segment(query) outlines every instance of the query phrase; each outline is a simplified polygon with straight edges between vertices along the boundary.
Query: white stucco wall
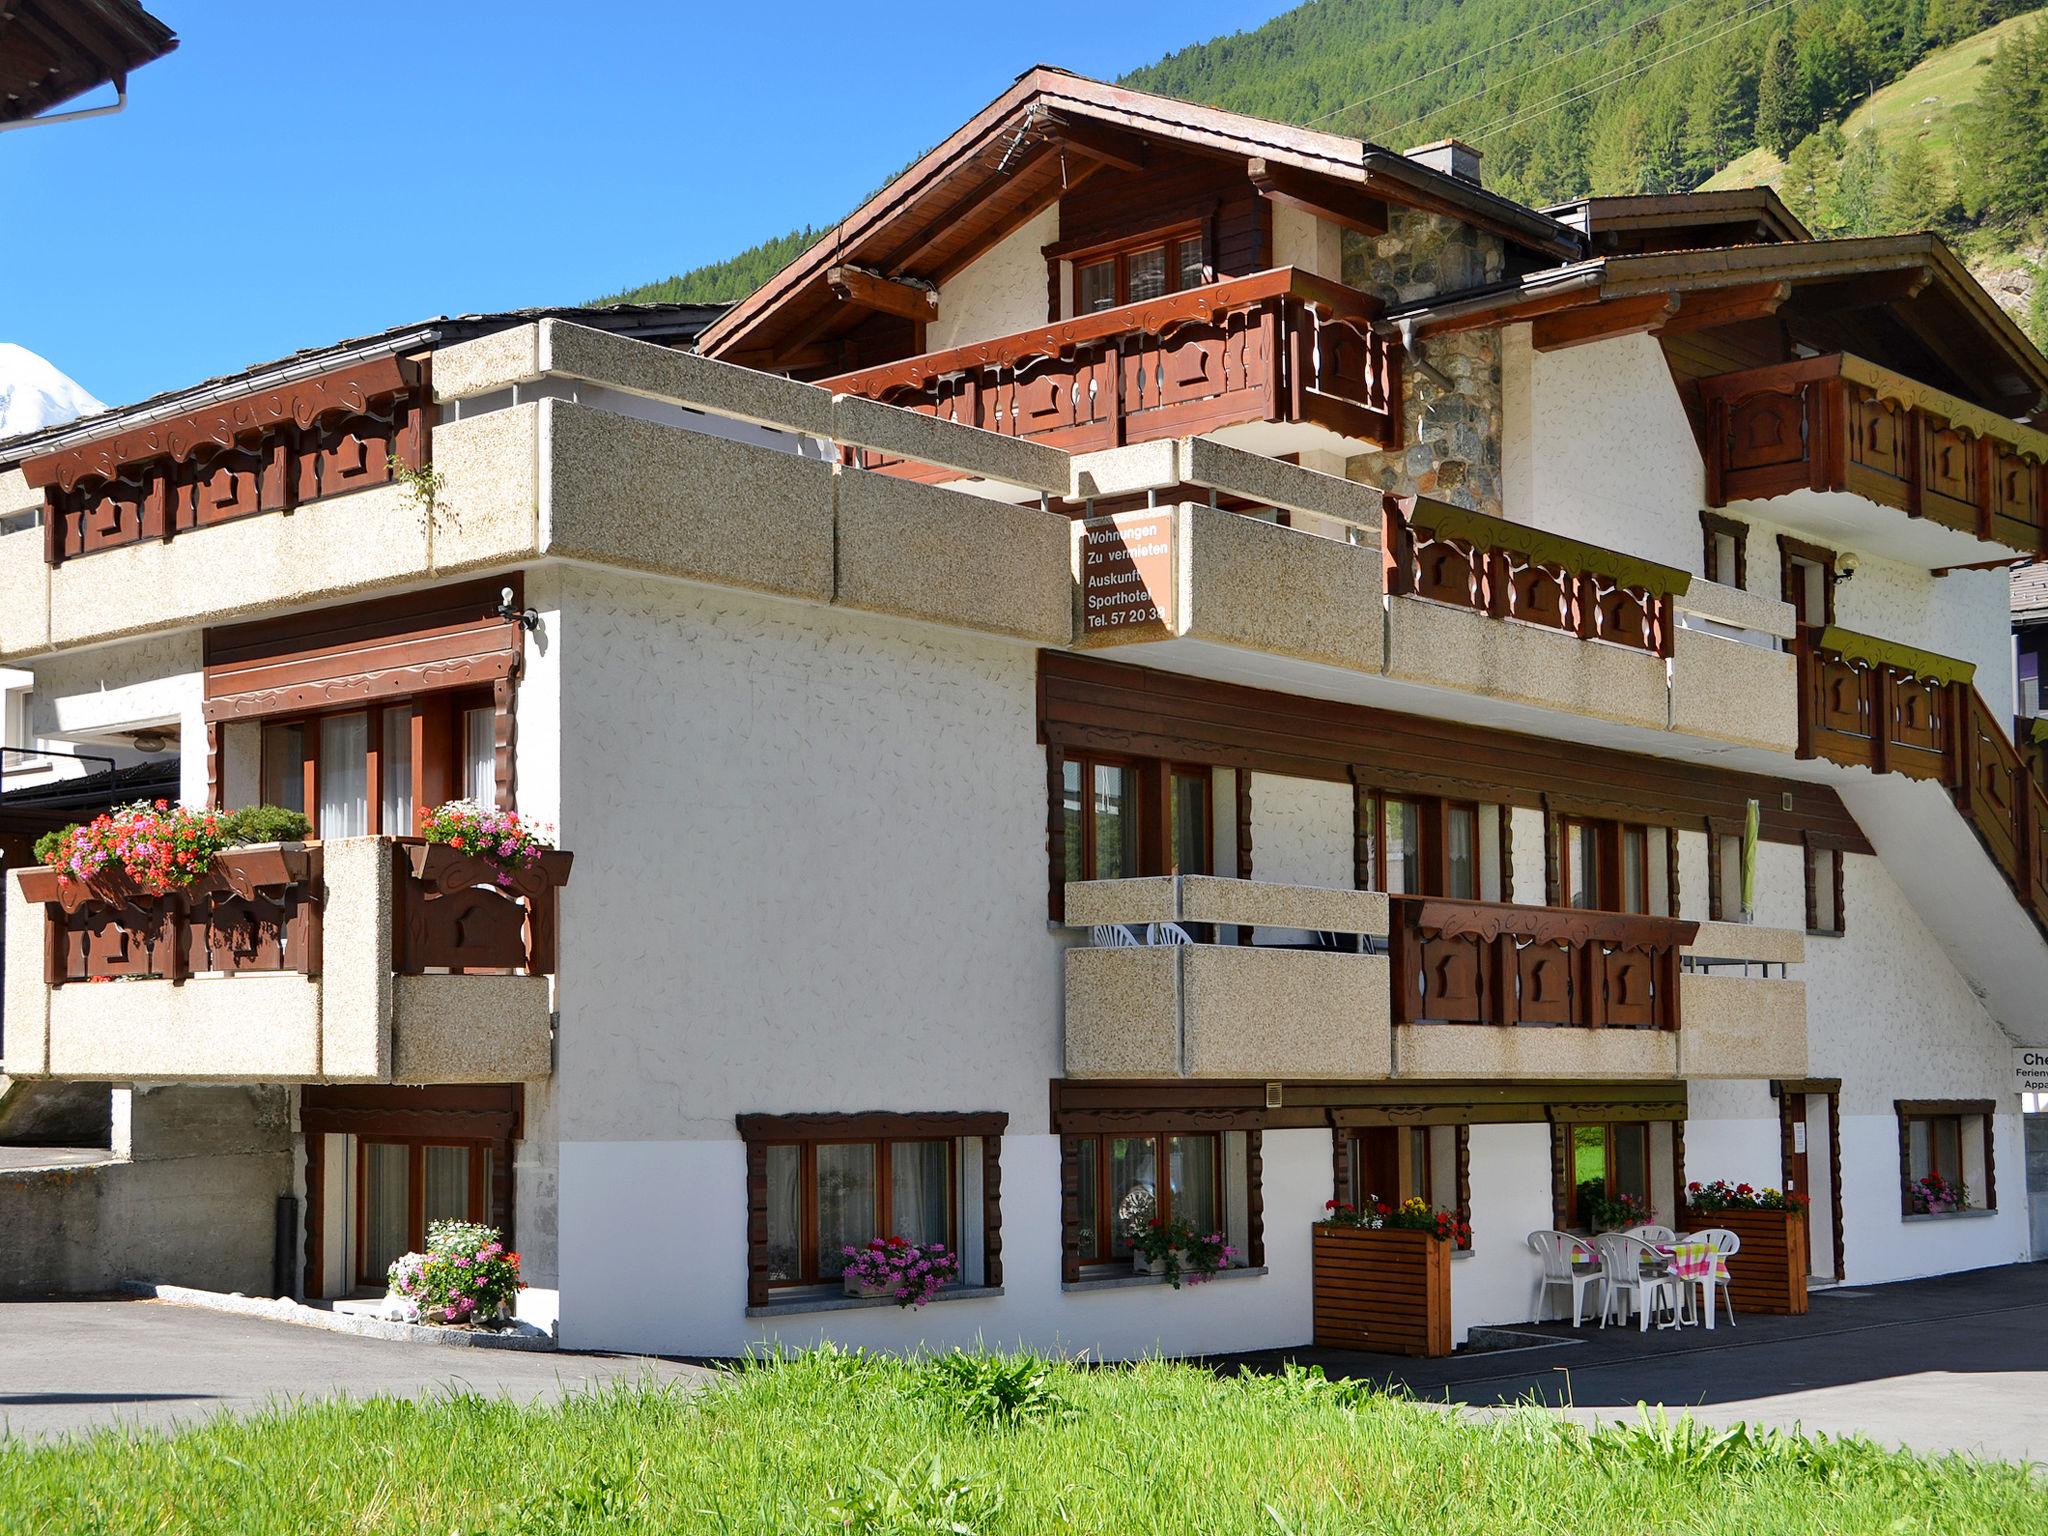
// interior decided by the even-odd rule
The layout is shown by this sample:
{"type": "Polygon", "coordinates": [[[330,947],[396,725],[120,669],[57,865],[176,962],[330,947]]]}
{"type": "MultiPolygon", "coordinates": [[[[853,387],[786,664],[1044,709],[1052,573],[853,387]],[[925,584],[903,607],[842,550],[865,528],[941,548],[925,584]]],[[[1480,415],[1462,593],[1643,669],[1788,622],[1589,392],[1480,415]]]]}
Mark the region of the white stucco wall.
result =
{"type": "Polygon", "coordinates": [[[1047,322],[1047,270],[1042,248],[1059,240],[1059,211],[1054,202],[940,285],[937,315],[927,328],[926,350],[938,351],[1027,329],[1047,322]]]}
{"type": "Polygon", "coordinates": [[[1352,791],[1350,785],[1254,772],[1251,776],[1252,876],[1259,881],[1348,889],[1353,886],[1352,839],[1352,791]]]}
{"type": "Polygon", "coordinates": [[[181,798],[188,804],[204,804],[207,790],[200,631],[190,630],[164,636],[50,655],[35,661],[31,727],[37,736],[90,752],[98,744],[126,741],[128,732],[148,728],[163,729],[176,740],[168,750],[180,752],[181,798]]]}

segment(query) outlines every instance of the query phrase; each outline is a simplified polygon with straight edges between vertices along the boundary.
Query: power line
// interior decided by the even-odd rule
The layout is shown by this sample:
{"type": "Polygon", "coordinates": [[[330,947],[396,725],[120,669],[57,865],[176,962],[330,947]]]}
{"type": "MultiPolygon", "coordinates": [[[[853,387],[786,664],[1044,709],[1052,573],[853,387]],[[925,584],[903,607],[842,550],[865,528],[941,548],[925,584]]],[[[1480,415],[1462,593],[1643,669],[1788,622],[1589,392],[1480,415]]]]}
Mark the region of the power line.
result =
{"type": "Polygon", "coordinates": [[[1672,4],[1604,35],[1584,43],[1499,81],[1487,83],[1461,97],[1429,109],[1380,132],[1392,135],[1410,126],[1439,116],[1453,108],[1503,89],[1529,76],[1555,67],[1578,54],[1614,41],[1679,9],[1694,0],[1673,0],[1672,4]]]}
{"type": "Polygon", "coordinates": [[[1580,88],[1555,94],[1528,107],[1520,109],[1478,131],[1471,139],[1475,144],[1497,133],[1535,121],[1607,87],[1625,83],[1661,63],[1689,52],[1788,8],[1795,0],[1755,0],[1746,13],[1731,24],[1679,46],[1663,49],[1631,67],[1621,66],[1605,72],[1580,88]]]}
{"type": "Polygon", "coordinates": [[[1605,2],[1605,0],[1586,0],[1573,9],[1545,20],[1511,37],[1502,40],[1474,55],[1451,60],[1411,80],[1406,80],[1307,120],[1303,126],[1310,127],[1370,103],[1393,92],[1418,84],[1438,74],[1489,54],[1500,48],[1534,35],[1559,22],[1605,2]]]}

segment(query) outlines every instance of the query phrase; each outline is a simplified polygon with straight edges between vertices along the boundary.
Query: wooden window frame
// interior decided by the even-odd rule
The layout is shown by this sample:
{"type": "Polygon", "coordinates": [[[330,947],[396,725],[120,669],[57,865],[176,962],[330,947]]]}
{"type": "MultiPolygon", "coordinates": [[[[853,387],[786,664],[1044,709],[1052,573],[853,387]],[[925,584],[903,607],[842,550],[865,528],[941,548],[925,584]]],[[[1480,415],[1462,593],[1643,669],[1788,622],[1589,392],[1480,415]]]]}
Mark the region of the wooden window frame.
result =
{"type": "Polygon", "coordinates": [[[1703,556],[1702,569],[1707,580],[1740,588],[1747,588],[1746,543],[1749,525],[1739,520],[1703,509],[1699,514],[1703,537],[1703,556]],[[1720,571],[1716,541],[1718,536],[1728,536],[1734,543],[1734,569],[1729,572],[1720,571]]]}
{"type": "Polygon", "coordinates": [[[1894,1100],[1898,1128],[1901,1216],[1923,1217],[1929,1214],[1913,1212],[1910,1130],[1914,1122],[1956,1119],[1959,1157],[1967,1131],[1962,1122],[1974,1116],[1980,1120],[1981,1155],[1984,1174],[1981,1198],[1968,1209],[1990,1212],[1997,1211],[1995,1164],[1995,1118],[1997,1106],[1994,1100],[1894,1100]]]}
{"type": "MultiPolygon", "coordinates": [[[[1485,802],[1461,796],[1424,795],[1354,783],[1354,882],[1357,889],[1387,892],[1388,872],[1386,804],[1391,800],[1417,806],[1418,871],[1423,889],[1399,894],[1481,901],[1488,883],[1483,858],[1482,820],[1485,802]],[[1449,812],[1453,807],[1471,811],[1473,819],[1474,896],[1454,898],[1446,897],[1450,883],[1449,812]]],[[[1512,884],[1508,850],[1506,807],[1501,807],[1497,881],[1504,900],[1511,899],[1512,884]]]]}
{"type": "MultiPolygon", "coordinates": [[[[1384,1127],[1399,1130],[1421,1129],[1431,1133],[1437,1128],[1434,1122],[1413,1126],[1394,1121],[1334,1123],[1331,1127],[1333,1170],[1332,1198],[1335,1202],[1356,1204],[1352,1189],[1357,1162],[1356,1146],[1360,1132],[1384,1127]]],[[[1455,1213],[1466,1229],[1466,1236],[1457,1243],[1461,1250],[1468,1251],[1472,1248],[1470,1172],[1470,1124],[1460,1123],[1450,1127],[1454,1132],[1455,1213]]],[[[1425,1172],[1425,1182],[1432,1191],[1430,1199],[1434,1207],[1434,1170],[1433,1166],[1425,1172]]]]}
{"type": "Polygon", "coordinates": [[[891,1191],[887,1148],[897,1143],[953,1143],[949,1156],[949,1247],[953,1247],[964,1216],[958,1140],[971,1137],[981,1140],[982,1287],[1001,1287],[1001,1141],[1009,1119],[1006,1112],[944,1112],[906,1113],[876,1112],[803,1115],[743,1114],[735,1120],[745,1147],[748,1203],[747,1305],[760,1306],[836,1283],[816,1278],[816,1148],[821,1145],[876,1144],[876,1206],[878,1223],[886,1225],[891,1191]],[[774,1146],[801,1147],[798,1280],[770,1281],[768,1260],[768,1150],[774,1146]]]}
{"type": "MultiPolygon", "coordinates": [[[[1080,1142],[1095,1144],[1095,1195],[1097,1212],[1096,1235],[1098,1241],[1112,1233],[1113,1214],[1110,1199],[1109,1143],[1113,1140],[1146,1140],[1153,1143],[1154,1169],[1170,1170],[1169,1142],[1176,1138],[1206,1138],[1213,1148],[1213,1185],[1221,1205],[1227,1206],[1228,1193],[1224,1184],[1227,1164],[1222,1131],[1203,1129],[1150,1129],[1131,1131],[1102,1131],[1079,1133],[1067,1139],[1073,1143],[1072,1154],[1078,1158],[1080,1142]]],[[[1156,1215],[1162,1222],[1174,1220],[1170,1175],[1155,1181],[1156,1215]]],[[[1112,1250],[1076,1251],[1083,1269],[1123,1263],[1112,1250]]]]}
{"type": "Polygon", "coordinates": [[[300,728],[302,794],[311,837],[319,838],[319,735],[323,720],[356,714],[366,715],[366,774],[367,830],[370,835],[414,835],[421,810],[459,797],[464,760],[463,719],[468,710],[496,707],[491,689],[456,688],[313,711],[276,714],[247,722],[259,730],[258,803],[271,780],[272,731],[300,728]],[[399,707],[412,710],[413,823],[400,829],[383,826],[383,745],[385,712],[399,707]]]}
{"type": "Polygon", "coordinates": [[[1806,831],[1801,839],[1805,931],[1812,936],[1840,937],[1846,933],[1845,878],[1846,850],[1838,840],[1806,831]],[[1819,911],[1818,894],[1819,858],[1823,853],[1832,857],[1832,891],[1835,926],[1827,928],[1818,927],[1819,911]]]}
{"type": "Polygon", "coordinates": [[[1083,311],[1079,308],[1081,268],[1112,260],[1115,264],[1117,308],[1133,302],[1129,296],[1129,260],[1132,255],[1155,248],[1164,248],[1167,286],[1159,297],[1192,290],[1180,285],[1179,246],[1192,242],[1201,248],[1204,287],[1217,281],[1206,221],[1195,219],[1157,227],[1142,233],[1069,250],[1055,244],[1045,248],[1049,289],[1056,297],[1065,291],[1067,314],[1052,316],[1054,320],[1074,318],[1101,311],[1083,311]],[[1071,288],[1063,280],[1062,263],[1071,270],[1071,288]]]}
{"type": "MultiPolygon", "coordinates": [[[[1256,1270],[1265,1267],[1263,1168],[1263,1127],[1258,1114],[1163,1110],[1130,1112],[1106,1111],[1063,1112],[1059,1107],[1061,1083],[1054,1081],[1054,1126],[1060,1137],[1061,1243],[1061,1277],[1064,1284],[1080,1283],[1084,1280],[1079,1240],[1080,1216],[1080,1147],[1083,1142],[1096,1141],[1098,1173],[1107,1166],[1106,1149],[1099,1143],[1106,1137],[1164,1137],[1178,1135],[1215,1135],[1220,1160],[1218,1187],[1227,1213],[1230,1192],[1221,1179],[1227,1168],[1221,1136],[1229,1131],[1245,1134],[1245,1188],[1246,1244],[1241,1267],[1256,1270]]],[[[1089,1268],[1101,1269],[1091,1259],[1089,1268]]]]}
{"type": "Polygon", "coordinates": [[[1655,916],[1652,885],[1654,864],[1650,857],[1651,839],[1660,835],[1665,845],[1666,915],[1677,916],[1680,899],[1676,829],[1659,823],[1612,817],[1591,816],[1568,811],[1555,813],[1545,820],[1552,841],[1548,885],[1551,906],[1570,906],[1570,868],[1575,828],[1589,828],[1594,832],[1595,862],[1593,873],[1594,905],[1585,910],[1655,916]],[[1626,886],[1623,842],[1638,836],[1642,845],[1642,907],[1634,910],[1624,905],[1626,886]]]}
{"type": "Polygon", "coordinates": [[[1068,843],[1065,828],[1065,775],[1068,764],[1078,766],[1082,847],[1078,858],[1079,880],[1102,879],[1096,868],[1096,829],[1092,790],[1093,770],[1098,767],[1128,768],[1134,775],[1134,869],[1122,878],[1215,872],[1215,770],[1208,764],[1114,753],[1052,751],[1048,757],[1049,817],[1048,851],[1055,896],[1051,914],[1056,922],[1062,917],[1068,843]],[[1176,778],[1198,778],[1203,784],[1202,846],[1207,867],[1198,871],[1178,869],[1173,829],[1173,791],[1176,778]]]}
{"type": "Polygon", "coordinates": [[[425,1154],[428,1147],[462,1148],[470,1154],[467,1197],[470,1223],[491,1225],[492,1179],[484,1164],[500,1155],[496,1142],[488,1138],[474,1139],[440,1135],[412,1136],[365,1132],[355,1136],[355,1249],[357,1272],[352,1278],[359,1285],[380,1284],[386,1279],[382,1270],[372,1274],[363,1268],[368,1258],[368,1175],[369,1149],[372,1145],[403,1146],[408,1149],[407,1251],[424,1252],[426,1243],[425,1192],[425,1154]]]}
{"type": "MultiPolygon", "coordinates": [[[[1726,872],[1722,846],[1724,840],[1731,837],[1737,840],[1738,862],[1742,857],[1741,850],[1742,832],[1741,825],[1721,818],[1709,818],[1706,828],[1708,874],[1709,920],[1719,922],[1741,922],[1743,917],[1739,908],[1731,914],[1723,894],[1726,872]]],[[[1738,890],[1743,872],[1738,868],[1736,874],[1738,890]]]]}
{"type": "MultiPolygon", "coordinates": [[[[1832,626],[1836,621],[1837,551],[1780,533],[1777,537],[1780,555],[1780,597],[1799,612],[1803,606],[1794,577],[1794,559],[1802,559],[1820,566],[1823,573],[1823,614],[1818,623],[1832,626]]],[[[1813,621],[1801,620],[1810,625],[1813,621]]]]}
{"type": "MultiPolygon", "coordinates": [[[[1577,1195],[1579,1184],[1575,1176],[1574,1133],[1579,1127],[1600,1127],[1604,1133],[1605,1170],[1603,1176],[1607,1198],[1613,1198],[1615,1174],[1615,1134],[1618,1127],[1638,1127],[1643,1138],[1643,1163],[1647,1188],[1644,1196],[1646,1203],[1654,1201],[1656,1185],[1651,1119],[1623,1119],[1575,1119],[1552,1121],[1553,1153],[1558,1173],[1553,1193],[1553,1220],[1559,1230],[1577,1230],[1577,1195]]],[[[1683,1201],[1682,1122],[1673,1122],[1672,1171],[1674,1197],[1683,1201]]]]}
{"type": "Polygon", "coordinates": [[[795,1278],[769,1280],[770,1291],[837,1284],[838,1275],[824,1276],[819,1269],[817,1154],[821,1147],[868,1147],[872,1150],[876,1230],[869,1238],[894,1234],[892,1154],[896,1148],[938,1145],[947,1149],[947,1191],[944,1242],[949,1249],[956,1249],[960,1223],[960,1173],[957,1138],[915,1137],[882,1138],[846,1137],[763,1142],[765,1148],[795,1147],[800,1153],[797,1274],[795,1278]]]}

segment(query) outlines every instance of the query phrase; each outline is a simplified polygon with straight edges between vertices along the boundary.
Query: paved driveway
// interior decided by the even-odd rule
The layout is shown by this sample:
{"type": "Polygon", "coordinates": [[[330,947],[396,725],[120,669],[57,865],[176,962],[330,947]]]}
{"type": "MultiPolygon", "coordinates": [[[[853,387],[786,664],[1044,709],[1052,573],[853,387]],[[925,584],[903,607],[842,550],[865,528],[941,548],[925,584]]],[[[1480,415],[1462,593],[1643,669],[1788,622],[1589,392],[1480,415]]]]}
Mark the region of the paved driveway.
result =
{"type": "Polygon", "coordinates": [[[1284,1357],[1322,1365],[1328,1373],[1405,1386],[1420,1399],[1489,1408],[1535,1399],[1583,1420],[1636,1420],[1641,1403],[1661,1404],[1713,1425],[1749,1422],[1837,1434],[1859,1433],[1884,1443],[1937,1452],[1958,1451],[2005,1460],[2048,1463],[2048,1264],[2005,1267],[1892,1285],[1839,1287],[1815,1291],[1806,1317],[1741,1316],[1738,1326],[1658,1332],[1549,1324],[1523,1331],[1543,1346],[1414,1362],[1340,1351],[1296,1350],[1240,1357],[1234,1362],[1261,1369],[1284,1357]]]}
{"type": "Polygon", "coordinates": [[[118,1423],[156,1427],[194,1420],[225,1410],[249,1412],[282,1398],[331,1396],[420,1395],[458,1389],[505,1395],[519,1401],[552,1401],[569,1392],[617,1379],[696,1380],[707,1374],[699,1368],[645,1357],[460,1348],[379,1340],[146,1300],[0,1303],[0,1427],[13,1434],[41,1438],[118,1423]]]}

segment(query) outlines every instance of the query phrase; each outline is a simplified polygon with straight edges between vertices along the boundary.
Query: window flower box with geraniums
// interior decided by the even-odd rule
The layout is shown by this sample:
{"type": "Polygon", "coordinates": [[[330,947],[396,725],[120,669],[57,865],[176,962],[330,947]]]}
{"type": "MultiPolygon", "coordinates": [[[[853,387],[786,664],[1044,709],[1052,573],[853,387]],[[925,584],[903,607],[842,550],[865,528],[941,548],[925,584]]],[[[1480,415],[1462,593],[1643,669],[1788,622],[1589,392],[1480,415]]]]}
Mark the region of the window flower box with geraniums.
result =
{"type": "Polygon", "coordinates": [[[507,1250],[498,1231],[485,1225],[439,1220],[429,1226],[426,1253],[405,1253],[388,1267],[387,1278],[392,1294],[410,1307],[417,1321],[430,1326],[499,1328],[525,1285],[520,1278],[520,1256],[507,1250]]]}
{"type": "Polygon", "coordinates": [[[1221,1232],[1200,1233],[1190,1222],[1177,1217],[1169,1221],[1155,1216],[1127,1225],[1136,1273],[1161,1276],[1175,1289],[1204,1282],[1229,1265],[1238,1252],[1221,1232]]]}
{"type": "Polygon", "coordinates": [[[1579,1187],[1580,1208],[1589,1227],[1596,1232],[1622,1231],[1653,1222],[1656,1213],[1647,1201],[1624,1191],[1609,1195],[1602,1183],[1590,1182],[1579,1187]]]}
{"type": "Polygon", "coordinates": [[[1426,1356],[1450,1354],[1450,1253],[1471,1241],[1470,1225],[1456,1212],[1433,1208],[1418,1196],[1396,1204],[1369,1196],[1361,1209],[1335,1199],[1326,1204],[1326,1216],[1312,1227],[1313,1329],[1317,1346],[1426,1356]]]}
{"type": "Polygon", "coordinates": [[[531,895],[546,887],[566,884],[571,855],[554,848],[552,827],[522,819],[517,812],[489,807],[465,799],[447,802],[424,813],[420,833],[423,842],[411,848],[414,875],[441,883],[489,884],[531,895]]]}
{"type": "Polygon", "coordinates": [[[841,1249],[847,1260],[842,1277],[846,1293],[851,1296],[894,1299],[903,1308],[924,1307],[959,1275],[958,1258],[939,1241],[918,1246],[897,1235],[873,1238],[863,1247],[846,1246],[841,1249]]]}
{"type": "Polygon", "coordinates": [[[1912,1213],[1919,1215],[1944,1215],[1972,1209],[1967,1184],[1960,1180],[1951,1182],[1937,1172],[1930,1172],[1909,1185],[1909,1197],[1912,1213]]]}
{"type": "Polygon", "coordinates": [[[1771,1187],[1717,1180],[1687,1184],[1683,1220],[1691,1231],[1718,1229],[1733,1233],[1740,1245],[1727,1259],[1729,1300],[1736,1311],[1800,1316],[1807,1311],[1810,1241],[1806,1195],[1771,1187]]]}

